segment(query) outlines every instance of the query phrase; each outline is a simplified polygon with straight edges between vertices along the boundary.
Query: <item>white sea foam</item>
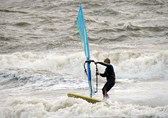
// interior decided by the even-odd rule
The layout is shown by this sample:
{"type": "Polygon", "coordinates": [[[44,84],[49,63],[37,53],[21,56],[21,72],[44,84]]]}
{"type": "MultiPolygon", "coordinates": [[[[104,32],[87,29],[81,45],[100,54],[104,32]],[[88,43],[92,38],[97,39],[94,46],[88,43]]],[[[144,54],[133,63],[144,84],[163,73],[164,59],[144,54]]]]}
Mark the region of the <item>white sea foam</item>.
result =
{"type": "MultiPolygon", "coordinates": [[[[168,101],[167,100],[168,97],[166,93],[167,87],[167,76],[168,64],[167,60],[168,56],[167,51],[161,51],[155,53],[151,52],[134,51],[126,50],[124,51],[117,50],[106,52],[94,51],[91,55],[95,61],[102,61],[106,57],[110,57],[116,73],[116,84],[113,89],[109,92],[110,100],[105,103],[90,104],[83,100],[71,98],[65,96],[69,90],[69,92],[74,91],[81,94],[89,95],[88,90],[80,90],[88,88],[87,81],[84,77],[83,67],[82,63],[84,62],[84,53],[80,51],[78,52],[71,52],[71,54],[65,53],[50,52],[46,53],[25,52],[23,53],[19,52],[10,54],[0,54],[0,70],[1,98],[0,102],[1,106],[0,114],[2,118],[13,117],[21,118],[34,117],[46,117],[50,118],[59,117],[164,117],[168,117],[167,110],[168,101]],[[6,100],[3,96],[7,98],[6,100]]],[[[102,99],[101,90],[105,81],[99,77],[99,92],[95,97],[102,99]]],[[[92,63],[92,70],[93,78],[94,80],[95,67],[92,63]]],[[[104,67],[99,65],[99,72],[104,72],[104,67]]]]}
{"type": "Polygon", "coordinates": [[[56,98],[58,100],[49,100],[41,98],[29,97],[16,97],[14,98],[9,98],[7,102],[4,104],[8,106],[6,106],[0,107],[1,111],[0,113],[2,118],[10,117],[12,116],[17,118],[38,117],[36,118],[41,117],[41,118],[46,117],[50,118],[61,117],[89,117],[125,117],[167,117],[168,115],[168,106],[158,107],[142,106],[138,105],[126,104],[122,104],[118,102],[104,102],[93,104],[87,103],[86,101],[79,99],[70,98],[64,97],[65,98],[60,97],[56,98]]]}
{"type": "MultiPolygon", "coordinates": [[[[167,63],[168,57],[168,53],[167,51],[163,51],[154,53],[150,53],[131,51],[112,51],[107,53],[105,52],[99,52],[95,51],[92,55],[93,59],[96,61],[103,61],[104,57],[109,57],[111,60],[116,72],[117,78],[122,79],[167,79],[168,61],[167,63]]],[[[22,70],[27,69],[37,71],[46,72],[65,75],[71,75],[79,77],[83,76],[83,69],[84,57],[83,52],[79,52],[70,54],[59,54],[51,52],[51,53],[46,54],[42,54],[27,52],[23,53],[17,53],[0,55],[0,63],[1,67],[0,68],[1,70],[10,69],[18,69],[22,70]]],[[[93,71],[95,67],[93,63],[92,65],[93,71]]],[[[103,66],[99,66],[100,70],[103,70],[102,67],[103,66]]]]}

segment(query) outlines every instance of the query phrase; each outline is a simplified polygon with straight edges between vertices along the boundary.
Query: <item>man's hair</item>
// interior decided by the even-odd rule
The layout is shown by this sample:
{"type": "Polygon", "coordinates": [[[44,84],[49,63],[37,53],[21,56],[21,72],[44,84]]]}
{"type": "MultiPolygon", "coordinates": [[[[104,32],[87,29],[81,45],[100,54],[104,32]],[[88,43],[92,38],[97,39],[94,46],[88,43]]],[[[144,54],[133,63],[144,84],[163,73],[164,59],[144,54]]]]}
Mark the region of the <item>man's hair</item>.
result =
{"type": "Polygon", "coordinates": [[[110,60],[111,59],[108,58],[104,59],[104,62],[110,64],[110,60]]]}

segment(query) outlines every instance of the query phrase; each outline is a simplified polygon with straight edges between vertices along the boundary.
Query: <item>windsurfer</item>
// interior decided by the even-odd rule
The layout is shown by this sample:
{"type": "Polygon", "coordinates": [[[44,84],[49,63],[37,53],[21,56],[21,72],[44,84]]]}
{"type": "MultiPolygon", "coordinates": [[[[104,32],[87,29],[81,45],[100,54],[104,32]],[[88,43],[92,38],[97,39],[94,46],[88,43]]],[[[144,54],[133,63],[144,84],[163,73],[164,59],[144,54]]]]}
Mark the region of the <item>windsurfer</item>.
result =
{"type": "Polygon", "coordinates": [[[109,98],[109,95],[107,93],[115,84],[115,73],[113,67],[110,63],[110,59],[108,58],[107,57],[104,61],[104,63],[102,62],[95,62],[95,64],[102,64],[100,65],[106,66],[105,72],[103,73],[96,73],[96,74],[101,76],[102,77],[106,77],[107,79],[107,81],[102,89],[103,97],[104,99],[109,98]]]}

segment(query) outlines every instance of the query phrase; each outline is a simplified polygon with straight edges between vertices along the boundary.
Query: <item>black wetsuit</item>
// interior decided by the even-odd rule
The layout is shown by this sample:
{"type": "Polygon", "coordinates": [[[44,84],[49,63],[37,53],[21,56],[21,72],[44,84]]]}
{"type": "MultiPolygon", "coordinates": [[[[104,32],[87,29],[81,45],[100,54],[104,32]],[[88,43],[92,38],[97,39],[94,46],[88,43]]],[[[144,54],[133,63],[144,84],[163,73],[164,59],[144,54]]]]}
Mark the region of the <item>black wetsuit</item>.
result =
{"type": "Polygon", "coordinates": [[[108,92],[115,84],[115,73],[112,65],[110,64],[105,63],[101,62],[97,62],[100,64],[104,66],[106,66],[105,72],[104,73],[100,73],[100,76],[108,78],[107,79],[107,81],[102,89],[103,95],[104,97],[108,97],[107,91],[108,92]]]}

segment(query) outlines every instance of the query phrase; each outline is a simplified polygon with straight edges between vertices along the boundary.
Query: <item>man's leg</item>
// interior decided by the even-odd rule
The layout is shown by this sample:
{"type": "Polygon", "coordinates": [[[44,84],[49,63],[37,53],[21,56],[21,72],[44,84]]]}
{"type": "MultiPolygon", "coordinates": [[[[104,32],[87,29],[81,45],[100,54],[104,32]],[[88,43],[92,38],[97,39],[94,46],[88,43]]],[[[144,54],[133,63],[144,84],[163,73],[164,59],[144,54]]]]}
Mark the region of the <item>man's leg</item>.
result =
{"type": "Polygon", "coordinates": [[[104,91],[104,93],[106,98],[109,98],[109,95],[107,93],[114,85],[116,83],[112,83],[108,82],[104,85],[106,86],[102,88],[106,89],[104,91]]]}
{"type": "Polygon", "coordinates": [[[103,97],[104,98],[108,98],[109,97],[107,93],[107,81],[106,83],[102,89],[103,97]]]}

